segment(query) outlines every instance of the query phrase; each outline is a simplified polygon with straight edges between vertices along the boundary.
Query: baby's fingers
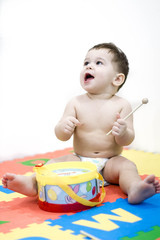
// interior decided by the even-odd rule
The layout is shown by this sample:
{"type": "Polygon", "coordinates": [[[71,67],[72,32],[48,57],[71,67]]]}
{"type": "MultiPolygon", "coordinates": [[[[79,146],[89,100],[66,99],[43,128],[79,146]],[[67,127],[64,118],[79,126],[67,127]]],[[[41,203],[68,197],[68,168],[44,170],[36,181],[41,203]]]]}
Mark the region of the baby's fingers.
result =
{"type": "Polygon", "coordinates": [[[115,136],[119,135],[119,128],[117,126],[113,126],[112,130],[112,134],[115,136]]]}
{"type": "Polygon", "coordinates": [[[74,131],[75,127],[76,126],[72,123],[68,123],[70,124],[66,124],[65,128],[64,126],[64,131],[67,133],[72,133],[74,131]]]}
{"type": "Polygon", "coordinates": [[[72,124],[73,122],[74,126],[80,126],[81,124],[78,119],[77,119],[73,117],[72,120],[72,124]]]}

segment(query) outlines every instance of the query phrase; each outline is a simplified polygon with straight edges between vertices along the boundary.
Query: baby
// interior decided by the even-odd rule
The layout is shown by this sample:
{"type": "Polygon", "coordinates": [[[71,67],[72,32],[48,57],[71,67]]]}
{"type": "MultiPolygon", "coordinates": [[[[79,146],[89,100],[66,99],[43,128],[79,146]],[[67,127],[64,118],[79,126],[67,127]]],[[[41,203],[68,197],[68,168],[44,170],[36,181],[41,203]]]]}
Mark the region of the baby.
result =
{"type": "MultiPolygon", "coordinates": [[[[122,119],[131,111],[131,106],[127,100],[116,95],[118,91],[126,81],[129,69],[128,61],[124,53],[112,43],[103,43],[95,46],[88,51],[86,56],[80,76],[80,82],[82,87],[87,93],[73,98],[67,105],[62,117],[55,128],[55,133],[58,139],[65,141],[69,140],[73,134],[73,140],[74,154],[61,157],[57,159],[50,160],[47,164],[62,161],[90,161],[97,165],[98,171],[102,174],[105,181],[112,184],[119,184],[123,192],[127,194],[129,203],[134,204],[139,203],[155,194],[160,192],[160,185],[153,175],[148,176],[143,180],[139,177],[135,164],[121,155],[124,146],[129,145],[134,139],[133,117],[132,116],[126,120],[122,119]],[[112,128],[111,134],[107,136],[106,133],[112,128]]],[[[25,176],[7,173],[2,178],[3,187],[10,189],[29,196],[37,196],[37,185],[35,175],[29,176],[25,176]]]]}

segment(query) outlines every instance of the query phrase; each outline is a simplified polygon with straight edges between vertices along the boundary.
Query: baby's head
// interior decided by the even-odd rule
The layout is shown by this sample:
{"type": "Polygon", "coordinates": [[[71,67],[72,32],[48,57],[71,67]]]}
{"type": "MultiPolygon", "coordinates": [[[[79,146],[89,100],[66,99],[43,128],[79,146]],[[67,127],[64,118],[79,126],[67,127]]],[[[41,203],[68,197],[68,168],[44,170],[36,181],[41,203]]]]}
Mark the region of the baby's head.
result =
{"type": "Polygon", "coordinates": [[[105,49],[109,51],[108,52],[112,54],[112,61],[115,65],[117,70],[119,73],[123,73],[125,77],[125,79],[123,83],[118,87],[118,90],[122,87],[125,82],[126,81],[129,70],[129,65],[128,60],[126,56],[123,51],[114,44],[112,43],[104,43],[96,45],[89,50],[90,51],[95,49],[97,50],[101,49],[105,49]]]}

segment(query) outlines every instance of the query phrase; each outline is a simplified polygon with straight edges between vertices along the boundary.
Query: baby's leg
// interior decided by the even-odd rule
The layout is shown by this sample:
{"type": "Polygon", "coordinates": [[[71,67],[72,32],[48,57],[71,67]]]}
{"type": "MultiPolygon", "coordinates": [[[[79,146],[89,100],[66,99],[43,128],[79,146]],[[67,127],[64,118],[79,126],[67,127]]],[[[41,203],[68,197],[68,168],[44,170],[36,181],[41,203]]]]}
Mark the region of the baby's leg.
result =
{"type": "Polygon", "coordinates": [[[115,184],[119,184],[124,193],[128,194],[128,201],[133,204],[135,204],[139,203],[155,194],[160,192],[160,185],[158,181],[156,180],[154,175],[151,175],[142,180],[138,174],[138,172],[135,164],[127,159],[121,156],[118,156],[111,158],[107,163],[104,169],[103,174],[105,179],[109,182],[115,184]]]}
{"type": "MultiPolygon", "coordinates": [[[[37,185],[36,178],[35,174],[28,176],[18,175],[10,173],[7,173],[3,176],[2,181],[3,187],[25,195],[33,197],[37,195],[38,191],[37,190],[37,185]]],[[[58,162],[69,161],[76,161],[81,160],[76,156],[71,154],[69,155],[64,156],[48,161],[47,164],[49,164],[58,162]]]]}

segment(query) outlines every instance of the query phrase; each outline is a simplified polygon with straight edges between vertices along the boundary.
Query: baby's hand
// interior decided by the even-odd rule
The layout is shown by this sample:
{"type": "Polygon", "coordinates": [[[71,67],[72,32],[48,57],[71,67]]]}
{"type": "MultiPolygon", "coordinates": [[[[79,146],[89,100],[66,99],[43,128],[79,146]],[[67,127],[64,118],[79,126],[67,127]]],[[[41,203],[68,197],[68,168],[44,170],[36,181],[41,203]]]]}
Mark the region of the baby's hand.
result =
{"type": "Polygon", "coordinates": [[[64,132],[68,134],[72,134],[73,133],[76,126],[80,126],[81,125],[79,121],[74,117],[72,116],[70,116],[66,118],[63,124],[65,125],[63,125],[64,131],[64,132]]]}
{"type": "Polygon", "coordinates": [[[113,125],[112,132],[113,136],[118,136],[122,137],[125,133],[127,128],[127,125],[125,120],[121,118],[119,113],[117,113],[117,120],[113,125]]]}

